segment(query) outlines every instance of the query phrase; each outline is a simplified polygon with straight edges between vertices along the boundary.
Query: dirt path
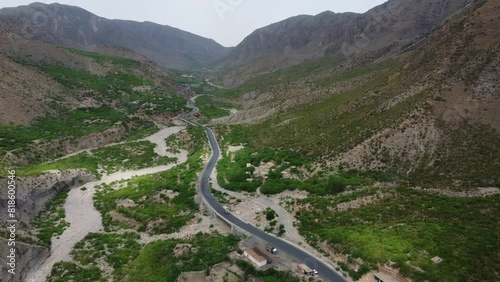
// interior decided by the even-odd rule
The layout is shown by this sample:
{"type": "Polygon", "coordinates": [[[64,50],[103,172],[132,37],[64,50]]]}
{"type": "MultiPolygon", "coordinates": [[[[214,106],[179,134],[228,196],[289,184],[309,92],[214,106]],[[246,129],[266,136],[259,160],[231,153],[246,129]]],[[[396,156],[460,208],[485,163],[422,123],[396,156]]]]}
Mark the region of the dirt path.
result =
{"type": "Polygon", "coordinates": [[[172,164],[148,168],[132,171],[119,172],[109,175],[104,175],[101,180],[89,183],[73,189],[69,192],[68,197],[64,205],[66,215],[65,219],[70,225],[59,238],[52,238],[51,255],[38,269],[32,269],[27,275],[26,281],[35,282],[41,282],[45,281],[47,276],[50,272],[54,263],[61,261],[71,261],[70,252],[75,244],[84,238],[88,233],[101,231],[103,227],[100,213],[94,207],[92,198],[95,192],[95,187],[102,184],[108,184],[115,181],[126,180],[138,176],[157,173],[169,170],[178,165],[187,161],[188,156],[188,152],[183,150],[177,154],[173,154],[167,151],[167,147],[164,140],[165,138],[182,130],[185,127],[171,127],[163,130],[144,139],[157,144],[155,151],[160,155],[174,157],[178,159],[176,163],[172,164]],[[82,191],[82,186],[87,189],[82,191]]]}

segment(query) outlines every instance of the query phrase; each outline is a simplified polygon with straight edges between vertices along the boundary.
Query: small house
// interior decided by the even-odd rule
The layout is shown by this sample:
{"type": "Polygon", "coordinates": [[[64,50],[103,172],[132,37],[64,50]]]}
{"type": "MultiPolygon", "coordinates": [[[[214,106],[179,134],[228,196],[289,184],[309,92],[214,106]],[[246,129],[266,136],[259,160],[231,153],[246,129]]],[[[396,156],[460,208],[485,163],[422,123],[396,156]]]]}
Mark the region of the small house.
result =
{"type": "Polygon", "coordinates": [[[258,267],[261,267],[266,265],[267,263],[267,259],[257,253],[255,250],[251,249],[245,249],[243,255],[247,258],[254,264],[258,267]]]}

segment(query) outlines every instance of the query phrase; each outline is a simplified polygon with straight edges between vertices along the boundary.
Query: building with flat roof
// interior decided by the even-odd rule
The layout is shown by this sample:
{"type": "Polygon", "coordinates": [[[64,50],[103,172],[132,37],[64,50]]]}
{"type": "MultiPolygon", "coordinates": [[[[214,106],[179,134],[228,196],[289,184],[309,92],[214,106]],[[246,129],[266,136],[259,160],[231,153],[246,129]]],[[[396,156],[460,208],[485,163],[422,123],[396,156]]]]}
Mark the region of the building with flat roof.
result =
{"type": "Polygon", "coordinates": [[[254,264],[258,267],[261,267],[267,264],[267,259],[257,253],[259,252],[252,249],[245,249],[243,255],[247,258],[254,264]]]}
{"type": "Polygon", "coordinates": [[[400,275],[396,272],[385,268],[381,268],[378,272],[373,273],[374,278],[374,282],[409,282],[409,280],[400,275]]]}

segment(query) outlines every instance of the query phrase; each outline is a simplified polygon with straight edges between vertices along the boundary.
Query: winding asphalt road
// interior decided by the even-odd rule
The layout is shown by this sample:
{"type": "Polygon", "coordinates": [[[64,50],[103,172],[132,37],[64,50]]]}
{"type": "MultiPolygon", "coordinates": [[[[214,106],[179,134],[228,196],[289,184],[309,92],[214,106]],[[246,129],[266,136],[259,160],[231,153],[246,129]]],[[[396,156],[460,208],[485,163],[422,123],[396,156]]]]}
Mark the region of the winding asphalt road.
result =
{"type": "Polygon", "coordinates": [[[204,128],[212,150],[212,155],[202,173],[200,181],[200,192],[210,206],[222,217],[227,221],[257,237],[274,245],[278,250],[278,252],[283,252],[294,258],[300,263],[303,263],[318,271],[318,276],[326,282],[343,282],[347,280],[334,270],[331,266],[298,247],[280,238],[273,236],[250,224],[244,222],[232,214],[225,214],[223,207],[211,193],[209,183],[209,178],[218,161],[220,154],[220,149],[215,137],[211,129],[189,119],[188,116],[200,111],[194,104],[192,100],[188,100],[188,105],[193,109],[188,115],[180,115],[179,118],[191,124],[204,128]]]}

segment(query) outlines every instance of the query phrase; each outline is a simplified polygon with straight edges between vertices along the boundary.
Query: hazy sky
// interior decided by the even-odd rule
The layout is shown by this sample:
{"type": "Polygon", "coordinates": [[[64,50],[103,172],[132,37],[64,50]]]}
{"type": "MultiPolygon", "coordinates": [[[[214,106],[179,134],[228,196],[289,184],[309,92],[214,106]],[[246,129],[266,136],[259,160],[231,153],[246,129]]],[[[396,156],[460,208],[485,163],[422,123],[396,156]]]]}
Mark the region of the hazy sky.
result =
{"type": "MultiPolygon", "coordinates": [[[[179,28],[205,37],[212,38],[224,46],[235,46],[256,29],[292,16],[303,14],[314,15],[329,9],[334,12],[357,12],[362,13],[373,7],[386,2],[386,0],[351,0],[347,1],[333,0],[193,0],[64,0],[38,0],[38,2],[49,3],[57,2],[81,7],[99,16],[111,19],[121,19],[141,21],[149,21],[179,28]]],[[[11,7],[28,4],[36,0],[0,0],[0,7],[11,7]]]]}

